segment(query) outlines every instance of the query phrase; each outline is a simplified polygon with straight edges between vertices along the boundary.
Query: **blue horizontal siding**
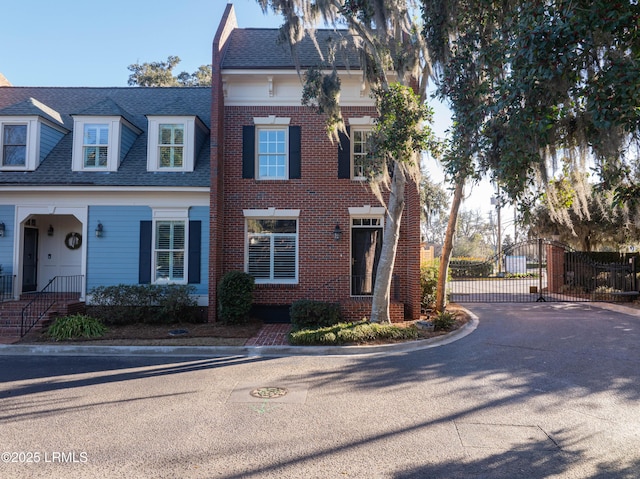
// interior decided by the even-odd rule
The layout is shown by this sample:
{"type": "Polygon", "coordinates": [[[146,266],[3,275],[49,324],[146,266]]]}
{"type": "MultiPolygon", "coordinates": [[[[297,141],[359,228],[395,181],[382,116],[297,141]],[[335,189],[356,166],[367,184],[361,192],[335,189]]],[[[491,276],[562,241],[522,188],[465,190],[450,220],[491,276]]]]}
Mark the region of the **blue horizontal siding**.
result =
{"type": "Polygon", "coordinates": [[[123,125],[121,129],[121,138],[120,159],[121,162],[126,156],[128,152],[137,138],[137,134],[129,128],[127,126],[123,125]]]}
{"type": "Polygon", "coordinates": [[[40,162],[45,159],[48,155],[62,138],[64,135],[63,133],[47,125],[43,124],[41,126],[40,143],[40,147],[39,158],[40,162]]]}
{"type": "MultiPolygon", "coordinates": [[[[143,206],[90,206],[89,211],[87,255],[87,291],[100,286],[110,286],[120,284],[138,284],[140,221],[152,221],[152,208],[143,206]],[[99,222],[103,224],[103,234],[101,238],[95,237],[95,230],[99,222]]],[[[196,295],[208,295],[209,229],[209,207],[192,207],[189,213],[189,220],[202,222],[201,235],[201,282],[194,285],[196,295]]]]}
{"type": "Polygon", "coordinates": [[[5,236],[0,239],[0,264],[2,267],[2,274],[13,274],[13,240],[15,228],[14,222],[15,214],[15,205],[0,205],[0,222],[4,223],[5,227],[5,236]]]}
{"type": "Polygon", "coordinates": [[[152,211],[150,207],[142,206],[90,206],[89,211],[87,258],[87,291],[99,286],[110,286],[120,284],[138,284],[138,277],[140,220],[152,220],[152,211]],[[103,223],[103,234],[101,238],[96,238],[95,231],[98,223],[103,223]]]}

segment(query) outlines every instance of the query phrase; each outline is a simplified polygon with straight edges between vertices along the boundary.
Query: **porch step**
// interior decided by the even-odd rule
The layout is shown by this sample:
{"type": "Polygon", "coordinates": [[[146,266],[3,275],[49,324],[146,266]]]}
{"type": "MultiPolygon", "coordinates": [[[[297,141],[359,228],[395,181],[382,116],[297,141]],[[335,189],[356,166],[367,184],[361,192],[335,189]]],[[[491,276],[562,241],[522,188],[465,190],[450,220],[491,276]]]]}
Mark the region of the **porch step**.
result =
{"type": "MultiPolygon", "coordinates": [[[[0,337],[13,336],[20,336],[22,320],[22,311],[30,302],[31,298],[26,299],[21,299],[17,301],[11,301],[0,303],[0,337]]],[[[84,311],[85,303],[78,301],[77,297],[74,299],[64,299],[55,303],[38,323],[34,327],[34,329],[40,329],[48,327],[58,316],[64,316],[84,311]]]]}

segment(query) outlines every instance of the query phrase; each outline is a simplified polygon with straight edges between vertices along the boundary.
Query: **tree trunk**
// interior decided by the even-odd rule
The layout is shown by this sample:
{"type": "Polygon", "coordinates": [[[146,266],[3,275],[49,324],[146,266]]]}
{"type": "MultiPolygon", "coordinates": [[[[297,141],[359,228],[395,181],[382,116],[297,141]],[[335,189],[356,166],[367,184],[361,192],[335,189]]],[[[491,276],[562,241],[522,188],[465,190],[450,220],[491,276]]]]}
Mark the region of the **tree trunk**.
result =
{"type": "Polygon", "coordinates": [[[383,242],[377,269],[376,278],[372,300],[371,322],[378,323],[391,323],[389,310],[391,285],[400,231],[400,225],[405,202],[406,173],[398,160],[396,160],[390,190],[390,195],[383,235],[383,242]]]}
{"type": "Polygon", "coordinates": [[[453,247],[453,241],[458,215],[459,208],[463,197],[464,179],[458,179],[456,183],[444,242],[440,261],[438,279],[435,308],[436,312],[444,312],[446,305],[446,285],[450,260],[453,247]]]}

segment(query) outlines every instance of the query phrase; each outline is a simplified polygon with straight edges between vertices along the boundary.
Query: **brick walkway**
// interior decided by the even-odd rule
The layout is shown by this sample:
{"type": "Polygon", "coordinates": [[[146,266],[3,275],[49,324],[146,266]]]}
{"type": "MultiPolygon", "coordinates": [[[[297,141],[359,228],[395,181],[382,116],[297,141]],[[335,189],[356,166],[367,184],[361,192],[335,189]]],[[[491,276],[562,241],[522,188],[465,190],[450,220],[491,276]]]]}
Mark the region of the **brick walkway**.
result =
{"type": "Polygon", "coordinates": [[[247,340],[245,344],[247,346],[266,346],[287,345],[289,344],[287,338],[292,326],[287,323],[279,323],[277,324],[264,324],[257,335],[247,340]]]}

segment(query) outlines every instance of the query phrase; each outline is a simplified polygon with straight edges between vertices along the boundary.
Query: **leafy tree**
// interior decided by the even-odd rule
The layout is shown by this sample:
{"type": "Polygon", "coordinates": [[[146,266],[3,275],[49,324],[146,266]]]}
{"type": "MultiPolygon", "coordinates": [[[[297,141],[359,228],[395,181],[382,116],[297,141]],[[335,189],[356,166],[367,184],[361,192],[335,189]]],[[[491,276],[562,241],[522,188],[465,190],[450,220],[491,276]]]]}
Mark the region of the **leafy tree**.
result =
{"type": "Polygon", "coordinates": [[[203,65],[194,73],[181,72],[176,76],[173,75],[173,69],[180,63],[180,58],[176,56],[169,56],[166,62],[156,62],[128,65],[128,70],[132,72],[129,77],[128,81],[128,85],[132,86],[153,87],[176,87],[199,86],[211,86],[211,65],[203,65]]]}
{"type": "MultiPolygon", "coordinates": [[[[426,46],[413,17],[415,5],[412,0],[292,0],[258,0],[264,11],[270,10],[283,16],[282,34],[292,48],[292,53],[296,59],[295,45],[307,33],[313,37],[316,25],[322,21],[333,28],[346,26],[358,40],[355,46],[360,51],[363,64],[363,74],[370,86],[379,115],[373,133],[373,145],[381,162],[374,169],[377,173],[369,183],[380,199],[385,188],[389,190],[382,246],[373,294],[371,322],[390,322],[389,311],[390,289],[399,237],[401,219],[405,204],[405,191],[419,176],[419,158],[422,151],[433,146],[431,130],[424,123],[431,120],[432,112],[426,106],[426,86],[430,71],[426,46]],[[398,81],[390,81],[388,74],[393,71],[398,81]]],[[[340,84],[335,66],[329,64],[329,74],[317,67],[306,74],[302,101],[326,116],[327,133],[334,139],[344,127],[338,99],[340,84]]]]}
{"type": "Polygon", "coordinates": [[[495,251],[492,245],[491,237],[492,233],[492,225],[483,218],[480,210],[461,210],[458,216],[456,238],[452,254],[453,257],[463,257],[486,258],[490,257],[495,251]]]}
{"type": "MultiPolygon", "coordinates": [[[[639,23],[640,7],[637,2],[615,2],[576,0],[526,1],[460,0],[423,0],[424,31],[440,78],[439,94],[449,99],[454,118],[448,155],[451,177],[455,182],[463,171],[467,178],[487,172],[511,199],[517,200],[523,213],[533,208],[546,186],[558,171],[558,158],[565,158],[570,172],[586,172],[589,161],[593,161],[602,191],[614,190],[613,200],[637,216],[639,194],[637,142],[640,123],[640,65],[637,60],[640,53],[639,23]]],[[[584,175],[577,175],[578,183],[573,184],[572,208],[576,214],[588,219],[587,188],[584,175]]],[[[548,209],[558,208],[563,203],[547,203],[548,209]]],[[[558,215],[566,222],[571,220],[571,214],[558,215]]]]}

